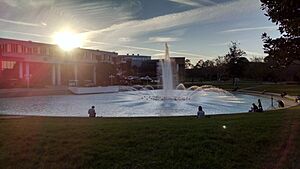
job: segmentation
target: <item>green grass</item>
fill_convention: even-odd
[[[300,122],[300,106],[292,109],[261,113],[220,116],[214,116],[209,118],[199,119],[191,117],[149,118],[98,118],[94,119],[84,118],[60,118],[38,117],[28,117],[16,119],[0,119],[0,168],[61,168],[92,168],[145,169],[169,168],[176,169],[261,169],[262,167],[277,161],[280,155],[276,155],[277,150],[290,135],[289,129],[292,124]],[[283,166],[287,168],[299,167],[300,137],[299,129],[295,136],[294,141],[296,148],[288,154],[292,157]],[[224,124],[227,128],[223,129]]]
[[[270,84],[266,85],[259,85],[256,87],[252,89],[249,90],[262,91],[264,91],[278,93],[286,92],[290,95],[294,95],[295,96],[300,95],[300,85],[296,85],[280,84]]]
[[[291,95],[295,96],[300,95],[300,84],[265,84],[257,82],[251,82],[243,81],[238,84],[238,86],[241,90],[242,89],[246,88],[247,90],[260,91],[264,91],[278,93],[286,92],[290,95]],[[227,82],[229,81],[225,82],[214,82],[196,83],[189,83],[185,84],[188,86],[195,85],[201,86],[206,84],[215,86],[226,90],[230,90],[234,89],[234,85],[233,87],[232,82]]]

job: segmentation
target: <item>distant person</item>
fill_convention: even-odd
[[[297,103],[300,102],[300,96],[297,96],[295,99],[296,104]]]
[[[88,111],[89,117],[96,117],[96,115],[95,106],[92,106]]]
[[[263,108],[261,102],[260,98],[259,100],[258,98],[258,112],[263,112]]]
[[[283,108],[285,105],[283,101],[281,100],[277,100],[278,104],[279,109],[280,108]]]
[[[203,111],[202,106],[200,106],[198,107],[197,118],[201,118],[205,116],[205,112]]]
[[[272,95],[271,98],[271,107],[274,108],[274,100]]]
[[[254,103],[253,102],[251,109],[250,108],[249,112],[258,112],[258,106]]]

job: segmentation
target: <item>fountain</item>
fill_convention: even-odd
[[[86,111],[92,105],[96,106],[97,115],[107,117],[129,117],[152,116],[178,116],[195,115],[198,106],[201,105],[208,115],[221,114],[228,114],[248,111],[251,104],[256,102],[259,97],[261,100],[264,107],[269,107],[269,98],[260,97],[242,94],[232,94],[226,91],[210,85],[197,86],[193,86],[186,88],[183,84],[179,84],[175,87],[173,80],[172,63],[170,58],[168,45],[166,43],[165,48],[165,57],[161,60],[163,88],[161,89],[155,89],[149,85],[144,86],[138,85],[127,87],[124,92],[83,95],[42,96],[18,98],[0,98],[0,114],[36,115],[51,116],[81,116],[86,117],[87,115]]]
[[[148,85],[144,87],[140,85],[136,85],[128,88],[130,89],[127,89],[131,91],[136,91],[138,95],[140,95],[142,99],[160,101],[184,101],[189,100],[196,94],[201,91],[206,92],[215,92],[221,94],[225,94],[230,95],[230,93],[222,89],[212,86],[213,85],[193,86],[186,88],[183,83],[178,84],[174,89],[174,83],[173,79],[174,75],[172,69],[172,62],[170,58],[168,43],[165,43],[165,53],[164,58],[160,60],[160,64],[162,72],[162,90],[154,90],[154,88],[150,85]]]
[[[165,43],[165,57],[162,61],[161,59],[162,74],[162,78],[163,86],[164,95],[166,98],[170,98],[172,93],[173,87],[173,75],[171,61],[169,54],[169,49],[167,43]]]

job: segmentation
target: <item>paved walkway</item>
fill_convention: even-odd
[[[58,87],[40,88],[22,88],[4,89],[0,89],[0,98],[13,97],[20,97],[33,96],[50,95],[63,95],[70,94],[68,87],[62,86],[63,87]]]

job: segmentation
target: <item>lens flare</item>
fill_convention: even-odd
[[[63,31],[61,32],[56,32],[53,36],[54,43],[56,44],[61,48],[66,51],[69,51],[73,49],[81,46],[83,41],[81,36],[80,35],[75,33],[71,31]]]

